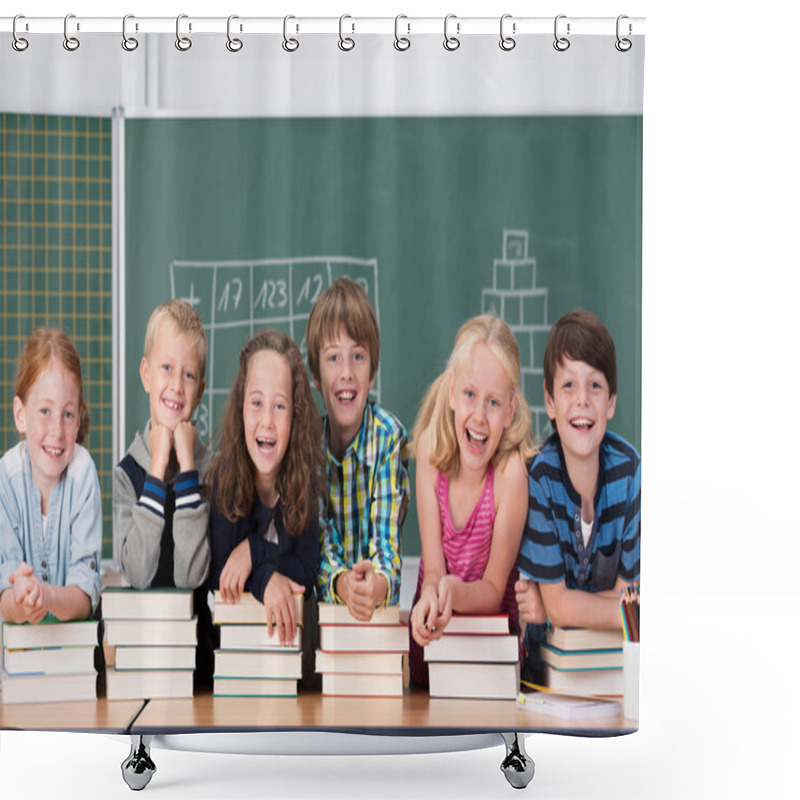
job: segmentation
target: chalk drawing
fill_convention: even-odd
[[[376,259],[362,259],[339,256],[311,256],[298,258],[243,261],[172,261],[170,268],[172,298],[184,298],[199,312],[204,322],[208,346],[205,392],[197,413],[198,432],[205,440],[209,439],[221,420],[225,401],[238,369],[238,358],[242,346],[256,332],[266,327],[281,329],[297,342],[305,359],[305,331],[310,310],[324,289],[340,276],[348,276],[364,287],[380,322],[378,299],[378,271]],[[380,366],[373,391],[376,400],[380,403]]]
[[[534,437],[541,442],[551,431],[550,422],[545,409],[543,385],[543,360],[544,348],[551,325],[547,321],[548,289],[536,286],[536,259],[528,256],[529,234],[527,230],[503,230],[503,258],[493,260],[493,286],[482,290],[482,312],[501,317],[507,321],[515,335],[520,349],[522,388],[531,409]]]

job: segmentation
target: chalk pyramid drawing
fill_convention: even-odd
[[[529,257],[529,233],[525,230],[507,230],[503,230],[503,249],[502,258],[493,260],[493,286],[482,290],[482,313],[491,313],[507,321],[515,335],[520,351],[522,388],[531,410],[534,439],[541,441],[552,432],[545,408],[543,385],[543,358],[545,345],[551,325],[547,321],[548,289],[536,286],[536,259]]]

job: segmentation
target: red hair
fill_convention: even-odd
[[[82,444],[89,431],[90,417],[83,395],[80,357],[73,343],[65,333],[57,329],[37,328],[29,338],[22,353],[17,374],[16,395],[24,404],[33,385],[40,374],[52,361],[58,362],[74,379],[78,387],[79,401],[79,424],[76,442]]]

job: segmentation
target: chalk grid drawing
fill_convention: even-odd
[[[482,313],[491,313],[507,321],[515,335],[520,351],[522,388],[531,410],[534,438],[539,442],[552,432],[545,406],[543,384],[543,358],[545,346],[551,325],[547,321],[548,289],[536,286],[536,259],[528,256],[529,240],[528,230],[508,230],[503,231],[503,249],[502,258],[493,260],[493,286],[482,290]]]
[[[198,432],[207,441],[221,421],[226,397],[236,376],[241,348],[253,334],[267,327],[282,330],[296,341],[305,360],[305,330],[310,311],[322,291],[340,276],[348,276],[364,287],[380,322],[378,298],[378,268],[376,259],[361,259],[342,256],[313,256],[307,257],[245,261],[173,261],[170,265],[171,289],[172,297],[186,300],[199,312],[204,322],[208,345],[205,392],[197,413]],[[380,366],[373,391],[376,400],[380,403]]]

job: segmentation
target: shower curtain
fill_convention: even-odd
[[[104,558],[113,559],[110,472],[149,415],[138,373],[147,318],[155,305],[172,296],[188,299],[204,318],[209,345],[205,394],[197,415],[198,432],[209,440],[217,427],[243,342],[260,327],[278,327],[293,336],[305,354],[305,324],[315,299],[337,276],[348,275],[363,284],[379,317],[382,353],[373,395],[410,429],[424,390],[443,368],[459,326],[470,316],[489,311],[509,321],[520,347],[523,386],[539,441],[551,432],[544,406],[542,356],[550,326],[568,309],[586,307],[603,319],[616,342],[619,378],[614,430],[640,449],[642,115],[644,36],[621,40],[612,20],[595,35],[538,34],[512,37],[511,19],[505,34],[464,35],[454,18],[441,33],[415,34],[396,20],[393,33],[359,33],[345,19],[322,33],[304,34],[303,22],[286,18],[281,33],[251,35],[237,27],[163,33],[113,33],[28,34],[24,50],[4,34],[0,48],[0,301],[1,329],[0,450],[17,442],[10,410],[18,354],[36,325],[60,326],[74,339],[81,355],[93,426],[87,445],[97,463],[104,499]],[[404,555],[419,556],[420,547],[413,501],[403,534]]]

